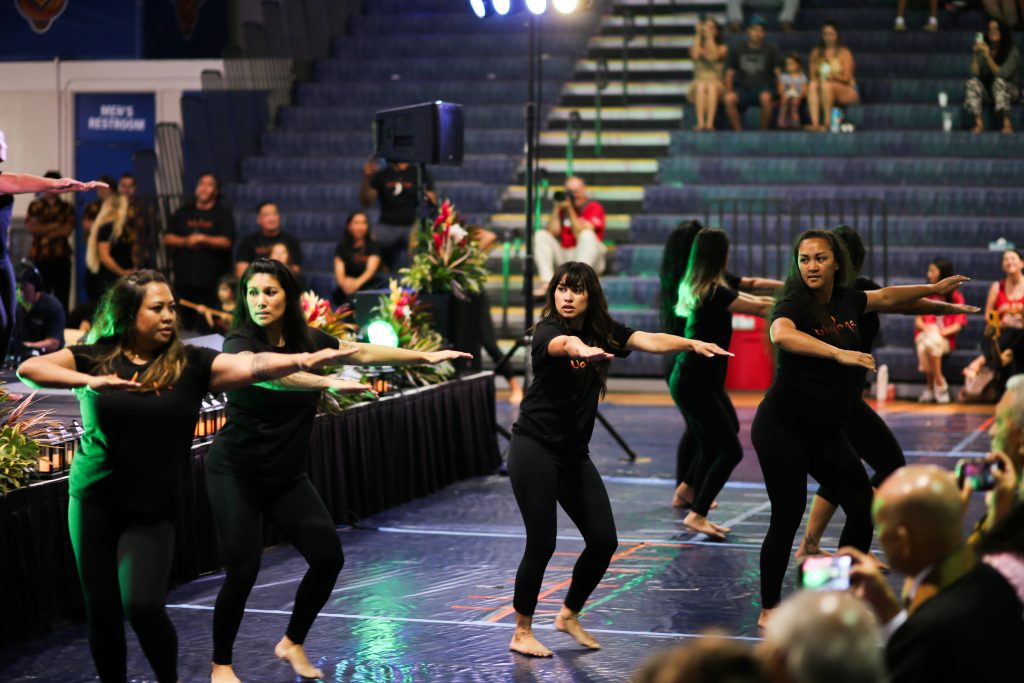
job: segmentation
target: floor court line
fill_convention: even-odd
[[[317,618],[329,618],[349,620],[380,621],[436,625],[450,625],[464,627],[495,627],[509,629],[516,627],[514,623],[504,622],[468,621],[372,615],[360,615],[320,612]],[[702,634],[690,633],[636,631],[612,629],[588,628],[590,632],[597,633],[661,639],[696,638],[710,637]],[[195,611],[214,611],[212,606],[189,604],[168,604],[166,608]],[[246,613],[284,616],[291,617],[291,611],[253,608],[245,608]],[[748,641],[761,641],[758,637],[728,635],[723,637],[731,640]],[[534,624],[534,630],[554,630],[553,624]]]

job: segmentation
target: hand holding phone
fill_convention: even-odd
[[[969,482],[973,491],[988,491],[994,489],[998,481],[998,475],[994,468],[1001,468],[1001,463],[984,458],[965,458],[957,461],[954,471],[957,479],[958,487],[962,490]]]
[[[800,565],[800,583],[801,587],[808,590],[831,591],[844,591],[850,589],[850,572],[852,565],[852,558],[848,555],[809,557]]]

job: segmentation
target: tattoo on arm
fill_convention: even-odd
[[[268,354],[264,353],[257,353],[252,355],[251,368],[251,373],[253,377],[259,380],[264,380],[271,379]]]

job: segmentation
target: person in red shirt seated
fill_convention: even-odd
[[[961,313],[949,315],[920,315],[915,318],[915,341],[919,362],[919,370],[925,375],[927,386],[919,398],[919,402],[924,403],[934,402],[942,404],[950,402],[949,388],[942,372],[942,358],[954,349],[956,336],[967,323],[966,315]],[[948,260],[942,257],[933,259],[929,264],[926,275],[930,285],[954,273],[953,264]],[[953,291],[944,297],[946,301],[958,304],[964,303],[963,295],[958,291]],[[932,299],[942,299],[943,297],[933,296]]]
[[[575,261],[587,263],[599,274],[604,272],[606,248],[603,242],[605,229],[605,211],[600,203],[589,198],[584,180],[577,176],[571,176],[566,180],[564,198],[556,199],[545,230],[538,230],[534,236],[534,258],[537,270],[537,283],[548,283],[557,267],[566,262]],[[542,286],[535,291],[535,296],[543,296],[546,287]]]

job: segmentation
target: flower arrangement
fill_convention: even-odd
[[[443,340],[440,334],[431,327],[432,319],[426,305],[420,301],[417,292],[401,288],[393,278],[389,283],[390,293],[381,296],[377,307],[374,311],[375,318],[391,325],[397,335],[399,348],[428,352],[443,349]],[[449,379],[454,373],[454,368],[448,361],[437,365],[403,366],[395,368],[394,372],[411,385],[422,386],[438,383]]]
[[[411,267],[402,269],[402,283],[417,291],[433,293],[449,292],[461,300],[466,300],[482,291],[487,275],[485,266],[486,256],[462,223],[462,219],[448,199],[442,203],[437,217],[428,229],[419,229],[416,233],[416,252],[413,257]]]
[[[33,403],[35,395],[22,398],[13,396],[4,388],[0,386],[0,497],[15,489],[19,488],[38,470],[40,447],[37,439],[45,435],[47,428],[53,424],[50,418],[50,411],[28,411],[29,406]]]
[[[312,291],[306,291],[301,297],[302,310],[308,325],[344,341],[350,341],[355,339],[359,328],[352,319],[354,312],[352,308],[346,305],[333,309],[328,301],[321,298]]]

